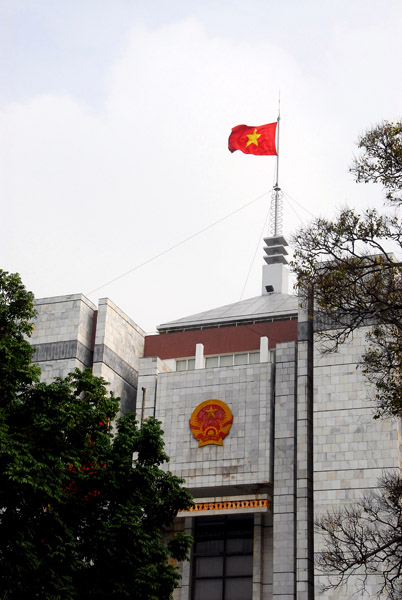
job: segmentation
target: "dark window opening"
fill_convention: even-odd
[[[193,576],[192,600],[252,600],[253,548],[253,531],[254,519],[253,515],[229,515],[213,517],[195,517],[195,523],[192,572]]]

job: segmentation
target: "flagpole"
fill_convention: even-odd
[[[271,235],[275,237],[282,233],[282,197],[280,193],[281,191],[279,185],[279,149],[280,117],[280,94],[279,96],[279,100],[277,124],[277,154],[276,177],[276,182],[273,189],[271,198],[271,220],[270,229]]]
[[[278,134],[277,137],[277,160],[276,179],[276,186],[280,185],[279,184],[279,151],[280,131],[280,94],[279,92],[278,108],[277,129]]]

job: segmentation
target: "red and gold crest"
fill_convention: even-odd
[[[193,412],[189,422],[193,436],[199,441],[199,447],[210,444],[223,445],[223,440],[229,432],[233,421],[233,417],[230,408],[223,401],[216,399],[211,399],[199,404]]]

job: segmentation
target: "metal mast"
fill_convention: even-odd
[[[269,230],[270,236],[277,236],[282,234],[283,228],[283,195],[279,186],[279,149],[280,117],[280,98],[279,100],[279,106],[277,124],[278,122],[277,132],[278,130],[277,141],[277,159],[276,178],[276,182],[273,188],[271,196],[270,219],[270,228]]]
[[[283,235],[283,195],[279,186],[279,135],[280,113],[280,98],[277,123],[278,123],[276,181],[271,194],[270,217],[269,235],[264,240],[265,245],[264,250],[265,256],[263,257],[266,264],[263,266],[262,289],[262,294],[279,293],[288,294],[288,271],[287,266],[288,262],[286,257],[288,253],[286,249],[288,245]]]

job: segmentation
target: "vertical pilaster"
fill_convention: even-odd
[[[274,468],[273,528],[273,600],[295,600],[296,596],[296,466],[296,384],[297,352],[296,343],[277,344],[276,355],[275,389]]]
[[[141,358],[139,362],[138,387],[137,404],[136,414],[140,424],[146,419],[153,416],[156,416],[157,406],[157,393],[158,373],[169,372],[170,370],[162,360],[157,357],[149,357],[145,358]]]
[[[261,524],[261,543],[262,549],[261,584],[261,600],[272,600],[273,576],[273,526],[272,511],[261,515],[262,519]]]
[[[257,512],[254,516],[254,524],[253,547],[253,600],[262,600],[262,590],[263,568],[262,558],[263,548],[263,542],[262,535],[263,531],[262,524],[262,514]]]
[[[314,526],[313,503],[313,333],[312,298],[310,297],[303,308],[299,309],[298,328],[297,415],[296,419],[297,441],[297,499],[296,503],[297,535],[296,553],[297,561],[297,600],[313,600],[314,596]]]
[[[182,565],[181,572],[182,577],[180,587],[175,593],[178,600],[190,600],[191,596],[191,574],[190,561],[183,561]],[[190,535],[193,535],[194,519],[190,517],[186,517],[184,520],[184,532]]]

